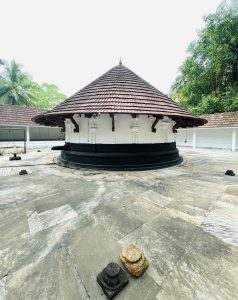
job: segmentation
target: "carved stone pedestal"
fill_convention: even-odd
[[[102,272],[98,274],[97,279],[97,280],[99,284],[102,288],[104,293],[107,297],[109,299],[113,299],[125,286],[128,282],[128,281],[127,277],[125,273],[119,265],[115,263],[109,263],[103,270]]]
[[[132,275],[137,277],[141,276],[148,266],[148,262],[142,251],[136,246],[135,245],[131,245],[126,248],[123,249],[120,255],[120,258],[122,262],[127,269]]]

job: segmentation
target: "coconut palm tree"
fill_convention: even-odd
[[[5,61],[0,59],[0,101],[3,103],[15,105],[34,106],[34,96],[32,92],[32,89],[35,83],[31,81],[29,77],[22,69],[22,65],[18,64],[14,60],[9,63]]]

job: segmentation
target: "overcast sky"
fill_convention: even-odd
[[[0,26],[1,30],[0,57],[7,60],[14,59],[25,66],[26,70],[32,75],[34,80],[40,83],[44,82],[53,83],[59,86],[60,90],[69,96],[117,64],[121,56],[123,64],[163,92],[167,93],[177,74],[178,69],[186,56],[186,50],[189,43],[196,38],[197,30],[203,27],[203,16],[216,10],[221,0],[93,0],[0,0]]]

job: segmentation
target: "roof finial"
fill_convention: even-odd
[[[119,65],[122,65],[122,60],[120,56]]]

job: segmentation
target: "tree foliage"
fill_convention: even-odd
[[[66,98],[66,96],[62,93],[61,93],[56,85],[47,83],[39,84],[31,80],[31,76],[27,73],[23,71],[23,65],[17,64],[14,60],[9,63],[6,61],[0,59],[0,103],[16,105],[29,106],[33,107],[50,109]]]
[[[16,105],[33,106],[34,96],[31,92],[32,87],[33,89],[34,83],[30,79],[28,75],[22,70],[22,66],[16,63],[14,60],[10,63],[0,59],[1,74],[0,72],[0,98],[1,102]]]
[[[66,99],[66,96],[62,93],[60,92],[58,87],[57,86],[53,84],[44,83],[40,85],[38,84],[37,84],[32,88],[32,92],[34,96],[37,101],[34,102],[36,103],[38,108],[44,108],[49,109],[54,107],[62,101]]]
[[[180,73],[172,86],[172,98],[180,103],[189,110],[196,114],[207,113],[211,113],[227,111],[238,111],[238,0],[227,2],[222,2],[215,13],[204,17],[205,25],[204,29],[199,32],[197,40],[192,42],[188,48],[189,55],[183,64],[180,68]]]

